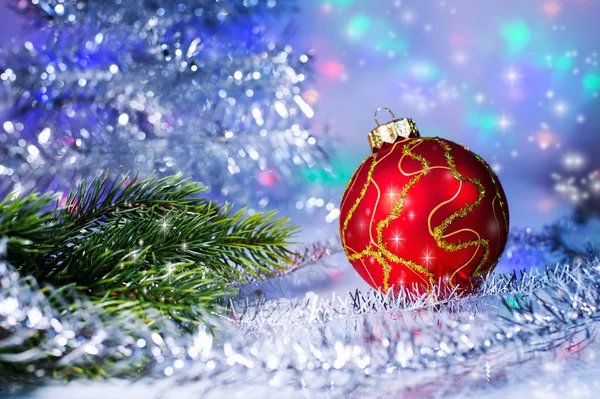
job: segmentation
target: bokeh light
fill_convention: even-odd
[[[315,116],[316,121],[329,126],[339,138],[338,149],[358,155],[347,162],[352,171],[369,152],[365,136],[373,128],[372,111],[381,106],[391,107],[398,116],[413,117],[424,135],[437,135],[463,143],[496,167],[511,204],[511,219],[515,226],[539,226],[549,222],[549,213],[566,216],[572,209],[572,203],[555,189],[551,174],[555,172],[565,177],[577,171],[568,168],[563,161],[567,154],[581,153],[587,161],[579,172],[587,173],[600,169],[600,160],[592,153],[600,144],[600,116],[596,114],[600,93],[600,78],[597,17],[600,13],[600,2],[595,0],[538,0],[531,2],[509,0],[498,3],[445,0],[417,3],[397,0],[349,1],[312,0],[304,9],[300,18],[298,43],[310,43],[320,61],[321,80],[317,82],[319,102]],[[518,204],[533,204],[533,209]]]

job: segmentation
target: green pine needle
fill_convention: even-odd
[[[273,275],[289,261],[291,253],[286,247],[298,230],[296,226],[289,226],[289,219],[276,217],[275,212],[247,215],[244,209],[235,212],[230,204],[218,204],[197,196],[205,189],[178,176],[159,178],[153,176],[139,180],[137,176],[121,175],[112,181],[107,173],[89,183],[83,182],[71,192],[64,206],[58,207],[58,200],[54,196],[33,194],[17,199],[7,198],[0,203],[0,236],[8,236],[8,259],[22,274],[58,287],[71,286],[97,304],[114,314],[127,310],[147,321],[149,325],[155,322],[149,315],[157,311],[187,330],[193,330],[200,322],[201,312],[218,310],[220,299],[235,292],[236,285],[257,279],[263,279]]]

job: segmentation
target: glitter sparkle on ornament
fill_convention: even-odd
[[[427,266],[430,266],[431,264],[435,259],[432,252],[431,252],[428,247],[424,252],[422,258],[424,262]]]
[[[396,197],[400,195],[400,193],[396,192],[395,188],[393,186],[391,187],[390,187],[386,195],[388,196],[388,200],[393,203],[395,204],[396,200]]]
[[[401,234],[397,229],[392,236],[392,241],[395,247],[397,248],[400,246],[402,246],[405,239],[406,238],[403,238]]]

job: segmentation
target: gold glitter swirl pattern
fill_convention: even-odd
[[[484,247],[484,253],[473,274],[474,276],[478,276],[482,265],[486,262],[489,255],[489,240],[481,238],[478,233],[472,230],[478,237],[479,239],[456,244],[447,243],[443,239],[458,232],[450,234],[444,235],[445,232],[455,219],[464,217],[474,210],[478,206],[480,205],[485,195],[485,189],[483,185],[479,180],[462,176],[458,171],[451,154],[451,149],[449,145],[436,138],[431,139],[441,145],[445,151],[445,157],[453,177],[460,182],[469,182],[477,187],[479,195],[476,201],[472,204],[468,204],[448,217],[442,224],[434,228],[433,232],[433,236],[438,246],[448,251],[458,251],[475,245],[477,246],[476,253],[480,245]]]
[[[411,269],[424,274],[428,277],[430,283],[434,283],[434,275],[423,266],[413,261],[404,259],[388,250],[383,237],[383,228],[388,227],[391,222],[399,217],[404,207],[404,203],[409,191],[423,176],[429,172],[429,162],[423,157],[417,154],[413,154],[410,150],[423,141],[419,139],[404,145],[402,150],[403,156],[408,156],[420,162],[423,166],[422,172],[415,175],[403,188],[400,194],[399,200],[389,216],[378,223],[377,228],[377,238],[379,247],[382,254],[392,261],[404,264]],[[389,288],[389,281],[390,267],[387,262],[381,262],[383,267],[384,274],[383,287],[386,292]]]
[[[498,182],[495,177],[495,174],[489,164],[478,155],[474,154],[476,159],[485,167],[495,188],[496,193],[495,194],[500,206],[506,230],[508,231],[509,227],[508,218],[505,209],[505,203],[502,198],[500,191],[500,187]]]
[[[500,186],[498,182],[495,177],[495,174],[489,164],[479,156],[475,154],[475,158],[485,167],[495,188],[495,197],[492,206],[495,219],[497,220],[496,211],[495,206],[494,208],[495,201],[498,201],[502,213],[505,229],[507,232],[509,229],[509,223],[507,214],[505,210],[506,206],[500,191]],[[501,253],[499,253],[496,263],[500,260]],[[488,271],[492,269],[494,265],[493,263],[488,269]],[[500,245],[500,242],[497,244]]]
[[[373,154],[371,158],[372,162],[370,168],[368,172],[367,179],[363,187],[359,196],[349,211],[343,225],[341,237],[343,246],[347,256],[351,256],[347,251],[346,246],[346,242],[345,238],[348,225],[355,211],[364,197],[370,184],[372,177],[376,164],[377,154]],[[360,168],[362,169],[362,165]]]
[[[349,192],[347,191],[352,190],[358,179],[358,176],[367,162],[367,159],[364,160],[354,173],[352,178],[348,183],[344,191],[345,192]],[[346,202],[347,198],[344,196],[343,200],[340,206],[341,210],[344,206]]]

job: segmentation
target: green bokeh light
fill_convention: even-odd
[[[368,155],[368,149],[365,145],[365,151],[359,151],[349,148],[344,148],[337,151],[330,161],[330,167],[318,168],[303,168],[301,172],[307,184],[319,184],[325,186],[335,186],[344,187],[348,183],[356,169],[360,164]]]
[[[525,23],[521,20],[515,20],[507,23],[503,25],[501,31],[503,36],[507,42],[508,48],[509,53],[517,53],[521,51],[526,47],[529,42],[531,38],[531,33],[529,29]]]
[[[329,0],[325,1],[322,1],[322,3],[328,4],[339,7],[345,7],[355,3],[355,0]]]
[[[393,39],[384,39],[376,43],[378,47],[381,51],[388,52],[388,51],[399,52],[406,51],[408,46],[406,42],[401,40]]]
[[[600,90],[600,75],[598,74],[593,74],[589,73],[591,74],[586,74],[583,78],[582,82],[585,89],[589,91],[595,91]]]
[[[365,14],[360,13],[351,16],[346,25],[346,31],[348,36],[351,40],[363,43],[371,48],[375,48],[378,51],[388,53],[399,53],[407,50],[407,41],[397,35],[393,26],[391,26],[387,20],[383,19],[372,18]]]
[[[565,55],[559,57],[554,61],[554,65],[557,69],[562,70],[568,70],[572,68],[573,64],[573,58]]]
[[[353,38],[359,38],[363,37],[368,30],[371,25],[371,19],[367,15],[363,14],[356,14],[349,19],[348,25],[348,29],[349,35]]]
[[[483,113],[469,112],[467,115],[467,124],[479,130],[483,133],[486,133],[496,128],[497,126],[497,118],[492,114],[487,113]]]
[[[436,66],[429,62],[424,61],[420,62],[417,62],[411,65],[411,73],[417,78],[421,80],[430,81],[435,80],[441,77],[441,73],[436,67]]]

